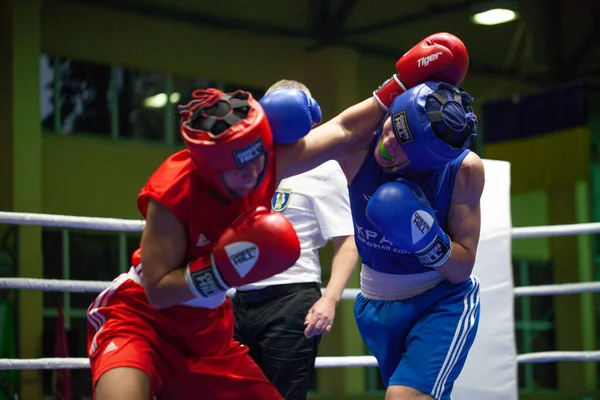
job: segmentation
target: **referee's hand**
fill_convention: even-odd
[[[311,307],[305,319],[306,328],[304,333],[307,338],[327,333],[331,330],[335,316],[336,305],[336,301],[326,296],[323,296]]]

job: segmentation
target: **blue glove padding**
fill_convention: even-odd
[[[450,238],[440,227],[430,204],[422,190],[414,183],[406,179],[399,179],[395,181],[386,183],[380,186],[372,196],[367,205],[366,212],[367,219],[390,241],[399,248],[415,254],[423,266],[430,267],[436,267],[444,263],[450,257],[452,246]]]
[[[269,93],[259,100],[259,102],[264,110],[269,122],[275,143],[285,144],[294,142],[305,136],[311,129],[315,125],[321,122],[321,111],[317,102],[300,90],[292,88],[284,88]]]

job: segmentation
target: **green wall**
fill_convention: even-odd
[[[92,137],[73,135],[66,136],[53,134],[43,134],[43,167],[42,174],[43,192],[42,203],[44,213],[121,218],[141,218],[136,205],[137,194],[156,167],[176,149],[165,146],[142,142],[105,140]]]
[[[528,192],[511,195],[511,214],[513,226],[517,227],[540,226],[545,226],[549,224],[548,215],[548,197],[546,192],[541,190]],[[514,239],[512,242],[512,252],[513,258],[519,259],[541,261],[546,261],[550,259],[549,238],[532,238],[530,239]]]

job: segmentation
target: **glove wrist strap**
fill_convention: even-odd
[[[443,232],[440,232],[429,245],[422,250],[416,253],[415,254],[423,266],[433,268],[438,267],[446,262],[449,258],[452,252],[452,243],[448,235]]]
[[[204,260],[198,259],[188,264],[185,269],[185,277],[189,290],[198,297],[209,297],[227,291],[230,287],[224,281],[214,264],[214,256],[211,254],[211,263],[207,264]]]
[[[388,112],[389,108],[393,102],[396,97],[401,94],[407,90],[406,86],[401,82],[396,73],[392,77],[387,80],[378,88],[373,92],[373,97],[378,104],[380,108],[386,112]]]

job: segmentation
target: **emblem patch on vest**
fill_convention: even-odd
[[[288,206],[290,202],[292,191],[291,189],[279,188],[275,191],[271,201],[272,211],[279,212],[284,211]]]

